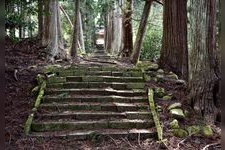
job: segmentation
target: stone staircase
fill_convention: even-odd
[[[128,69],[117,67],[103,66],[87,67],[78,66],[76,67],[72,67],[65,69],[59,69],[55,71],[55,76],[48,78],[47,85],[44,96],[31,124],[30,133],[31,136],[52,137],[56,137],[71,138],[80,140],[84,140],[102,137],[122,138],[135,139],[139,138],[143,139],[156,137],[156,132],[149,107],[145,85],[144,77],[142,71],[137,69]]]
[[[111,57],[106,53],[104,49],[98,49],[96,50],[95,50],[92,57],[91,56],[91,60],[101,60],[105,61],[111,59]]]

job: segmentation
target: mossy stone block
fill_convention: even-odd
[[[183,114],[183,110],[178,108],[179,109],[171,109],[170,112],[171,117],[177,119],[184,119],[185,117],[184,112]]]
[[[179,127],[179,125],[178,120],[174,119],[174,120],[170,122],[170,128],[173,129],[178,129]]]
[[[211,127],[208,125],[207,126],[203,126],[201,131],[202,135],[206,137],[210,137],[213,136],[213,132]]]
[[[143,83],[131,83],[127,84],[127,89],[144,89],[145,84]]]
[[[174,109],[177,108],[181,108],[181,103],[175,103],[171,104],[168,108],[168,110]]]
[[[48,79],[48,83],[62,83],[66,82],[66,78],[62,77],[51,77],[49,78]]]
[[[167,96],[163,96],[162,100],[163,98],[163,100],[168,101],[172,99],[172,96],[166,95]]]
[[[191,125],[193,126],[189,126],[185,129],[188,131],[189,135],[199,135],[201,130],[201,127],[197,125]]]
[[[161,74],[165,73],[164,72],[164,70],[162,69],[158,69],[157,72]]]
[[[164,89],[164,88],[157,87],[155,88],[154,89],[154,96],[158,98],[161,98],[166,95],[166,93]]]
[[[158,70],[159,66],[160,65],[156,64],[153,63],[149,66],[148,66],[147,70],[154,71]]]
[[[188,136],[188,132],[186,130],[182,129],[178,128],[180,129],[173,129],[173,132],[174,136],[181,138],[184,138]]]

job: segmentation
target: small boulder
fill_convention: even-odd
[[[162,74],[157,74],[156,77],[158,81],[163,82],[164,80],[164,75]]]
[[[175,80],[178,80],[178,76],[175,74],[170,74],[165,76],[169,79]]]
[[[181,108],[181,103],[175,103],[171,104],[168,108],[168,110],[174,109],[177,108]]]
[[[188,136],[188,132],[186,130],[182,129],[173,129],[173,132],[174,136],[181,138],[184,138]]]
[[[176,84],[179,85],[185,85],[186,87],[186,81],[184,80],[178,79],[177,81],[176,79]]]
[[[159,67],[158,64],[155,64],[153,63],[146,69],[150,71],[154,71],[158,70]]]
[[[156,72],[152,71],[148,71],[147,74],[148,76],[152,77],[156,77]]]
[[[166,101],[173,99],[172,98],[172,96],[166,95],[165,97],[164,95],[162,99]]]
[[[175,109],[171,109],[170,112],[171,117],[175,119],[184,119],[185,117],[185,116],[182,109],[177,108]]]
[[[178,120],[174,119],[174,120],[170,122],[170,128],[173,129],[178,129],[179,127],[179,125]]]
[[[154,96],[158,98],[161,98],[166,95],[164,88],[163,88],[158,87],[154,89]]]
[[[151,81],[157,82],[159,80],[155,77],[151,78]]]
[[[158,69],[157,72],[163,74],[164,72],[164,70],[162,69]]]
[[[203,126],[201,131],[203,136],[208,137],[209,137],[213,136],[213,132],[211,127],[208,125],[207,126]]]
[[[200,134],[200,130],[201,130],[200,126],[194,125],[187,127],[186,131],[187,130],[189,134],[190,135],[196,135]]]

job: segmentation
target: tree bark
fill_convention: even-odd
[[[164,70],[172,71],[177,74],[177,75],[183,79],[188,80],[188,59],[187,38],[187,0],[166,0],[163,6],[164,10],[163,17],[163,31],[162,46],[160,58],[159,63],[161,68],[166,69]]]
[[[113,17],[113,31],[112,48],[112,53],[113,55],[117,55],[121,50],[122,46],[122,31],[123,33],[122,28],[122,13],[121,9],[117,3],[115,2],[114,1]],[[122,2],[122,0],[120,0],[119,3],[120,5]]]
[[[79,21],[78,19],[79,23],[78,21],[79,27],[79,39],[80,47],[83,53],[85,53],[85,47],[84,40],[83,31],[83,27],[81,15],[81,11],[79,9]]]
[[[49,1],[45,1],[44,6],[44,16],[43,23],[44,25],[43,32],[42,45],[44,46],[48,44],[49,34],[50,19],[50,0]]]
[[[113,31],[113,21],[112,14],[113,16],[112,11],[113,10],[109,10],[109,13],[107,15],[107,23],[105,27],[105,50],[110,53],[112,52],[112,45],[113,33],[112,35]]]
[[[214,123],[217,114],[219,110],[218,110],[220,98],[219,95],[220,75],[220,66],[218,62],[218,52],[216,49],[216,42],[215,38],[216,34],[216,2],[215,0],[191,0],[190,3],[192,10],[190,13],[190,23],[191,27],[190,36],[191,41],[189,75],[189,87],[190,91],[189,98],[190,98],[189,103],[198,113],[202,115],[206,123]]]
[[[123,42],[122,53],[122,57],[130,57],[131,54],[133,49],[133,39],[132,22],[132,0],[126,0],[124,6],[125,4],[125,8],[123,14]]]
[[[142,44],[143,38],[146,28],[148,17],[149,15],[152,2],[152,0],[146,0],[144,8],[139,26],[136,39],[135,42],[133,51],[131,55],[130,59],[133,64],[136,64],[139,58],[141,50],[141,46]]]
[[[61,26],[61,22],[59,8],[59,2],[56,0],[51,0],[50,3],[50,17],[49,30],[49,34],[48,45],[47,47],[49,55],[48,54],[48,59],[52,61],[53,61],[56,59],[62,58],[63,59],[67,59],[67,54],[65,50],[64,49],[63,38]]]
[[[42,39],[43,37],[43,27],[44,29],[43,24],[43,10],[44,12],[43,8],[43,4],[44,4],[43,0],[38,0],[38,35],[39,39]]]
[[[78,24],[79,20],[79,14],[80,0],[76,0],[75,3],[75,12],[74,27],[73,38],[72,42],[71,53],[72,58],[76,60],[77,59],[77,55],[78,41],[78,32],[79,28]]]

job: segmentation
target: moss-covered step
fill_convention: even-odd
[[[66,79],[67,82],[86,82],[84,81],[89,82],[144,82],[144,81],[143,77],[123,77],[107,76],[67,76]]]
[[[33,122],[31,126],[31,131],[39,132],[52,131],[73,130],[77,130],[86,129],[84,130],[91,129],[110,129],[108,128],[117,129],[127,129],[138,128],[136,129],[145,128],[149,128],[153,127],[154,124],[152,120],[145,120],[137,119],[133,120],[127,119],[105,120],[104,119],[100,120],[82,121],[46,121],[40,122],[42,121],[37,122]]]
[[[60,77],[73,76],[83,76],[87,75],[91,76],[89,75],[98,76],[120,76],[137,77],[142,77],[143,75],[143,73],[142,72],[134,71],[128,71],[130,72],[124,71],[102,71],[96,70],[92,69],[94,70],[64,70],[56,72],[56,75]]]
[[[110,87],[117,90],[130,89],[144,89],[145,85],[146,84],[142,82],[138,83],[140,82],[133,83],[117,82],[68,82],[64,83],[57,83],[49,84],[48,83],[47,88],[62,88],[60,89],[64,88],[68,89],[69,88],[103,88]]]
[[[54,121],[61,120],[67,121],[70,120],[92,120],[107,119],[111,119],[109,120],[116,119],[151,119],[151,113],[148,111],[142,111],[144,112],[139,111],[135,111],[119,112],[101,111],[65,111],[61,112],[55,112],[40,114],[37,115],[35,119],[38,119],[35,121],[44,121],[52,119],[50,120]]]
[[[131,111],[148,110],[148,105],[143,103],[104,103],[106,104],[98,103],[78,103],[72,102],[70,103],[57,103],[41,104],[39,108],[39,111],[44,112],[55,111],[60,112],[72,110],[76,110],[101,111],[109,111],[120,112]]]
[[[139,138],[140,139],[155,138],[156,136],[156,132],[151,130],[145,129],[101,129],[99,130],[85,130],[67,131],[49,132],[32,132],[31,131],[30,136],[35,137],[42,137],[46,138],[51,137],[55,137],[63,139],[83,140],[90,140],[95,141],[102,140],[102,138],[106,138],[107,139],[110,137],[115,138],[113,139],[126,138],[130,140],[135,140]]]
[[[145,96],[126,97],[122,96],[109,95],[109,96],[90,96],[85,95],[87,96],[76,96],[72,97],[64,96],[66,97],[50,96],[46,96],[42,98],[42,100],[44,103],[61,102],[97,102],[102,103],[115,102],[132,103],[147,103],[148,101],[147,97]]]
[[[139,89],[129,90],[115,90],[110,88],[104,89],[86,88],[88,89],[46,89],[45,94],[48,95],[57,95],[59,96],[63,94],[68,95],[109,95],[126,96],[145,96],[147,91]]]

